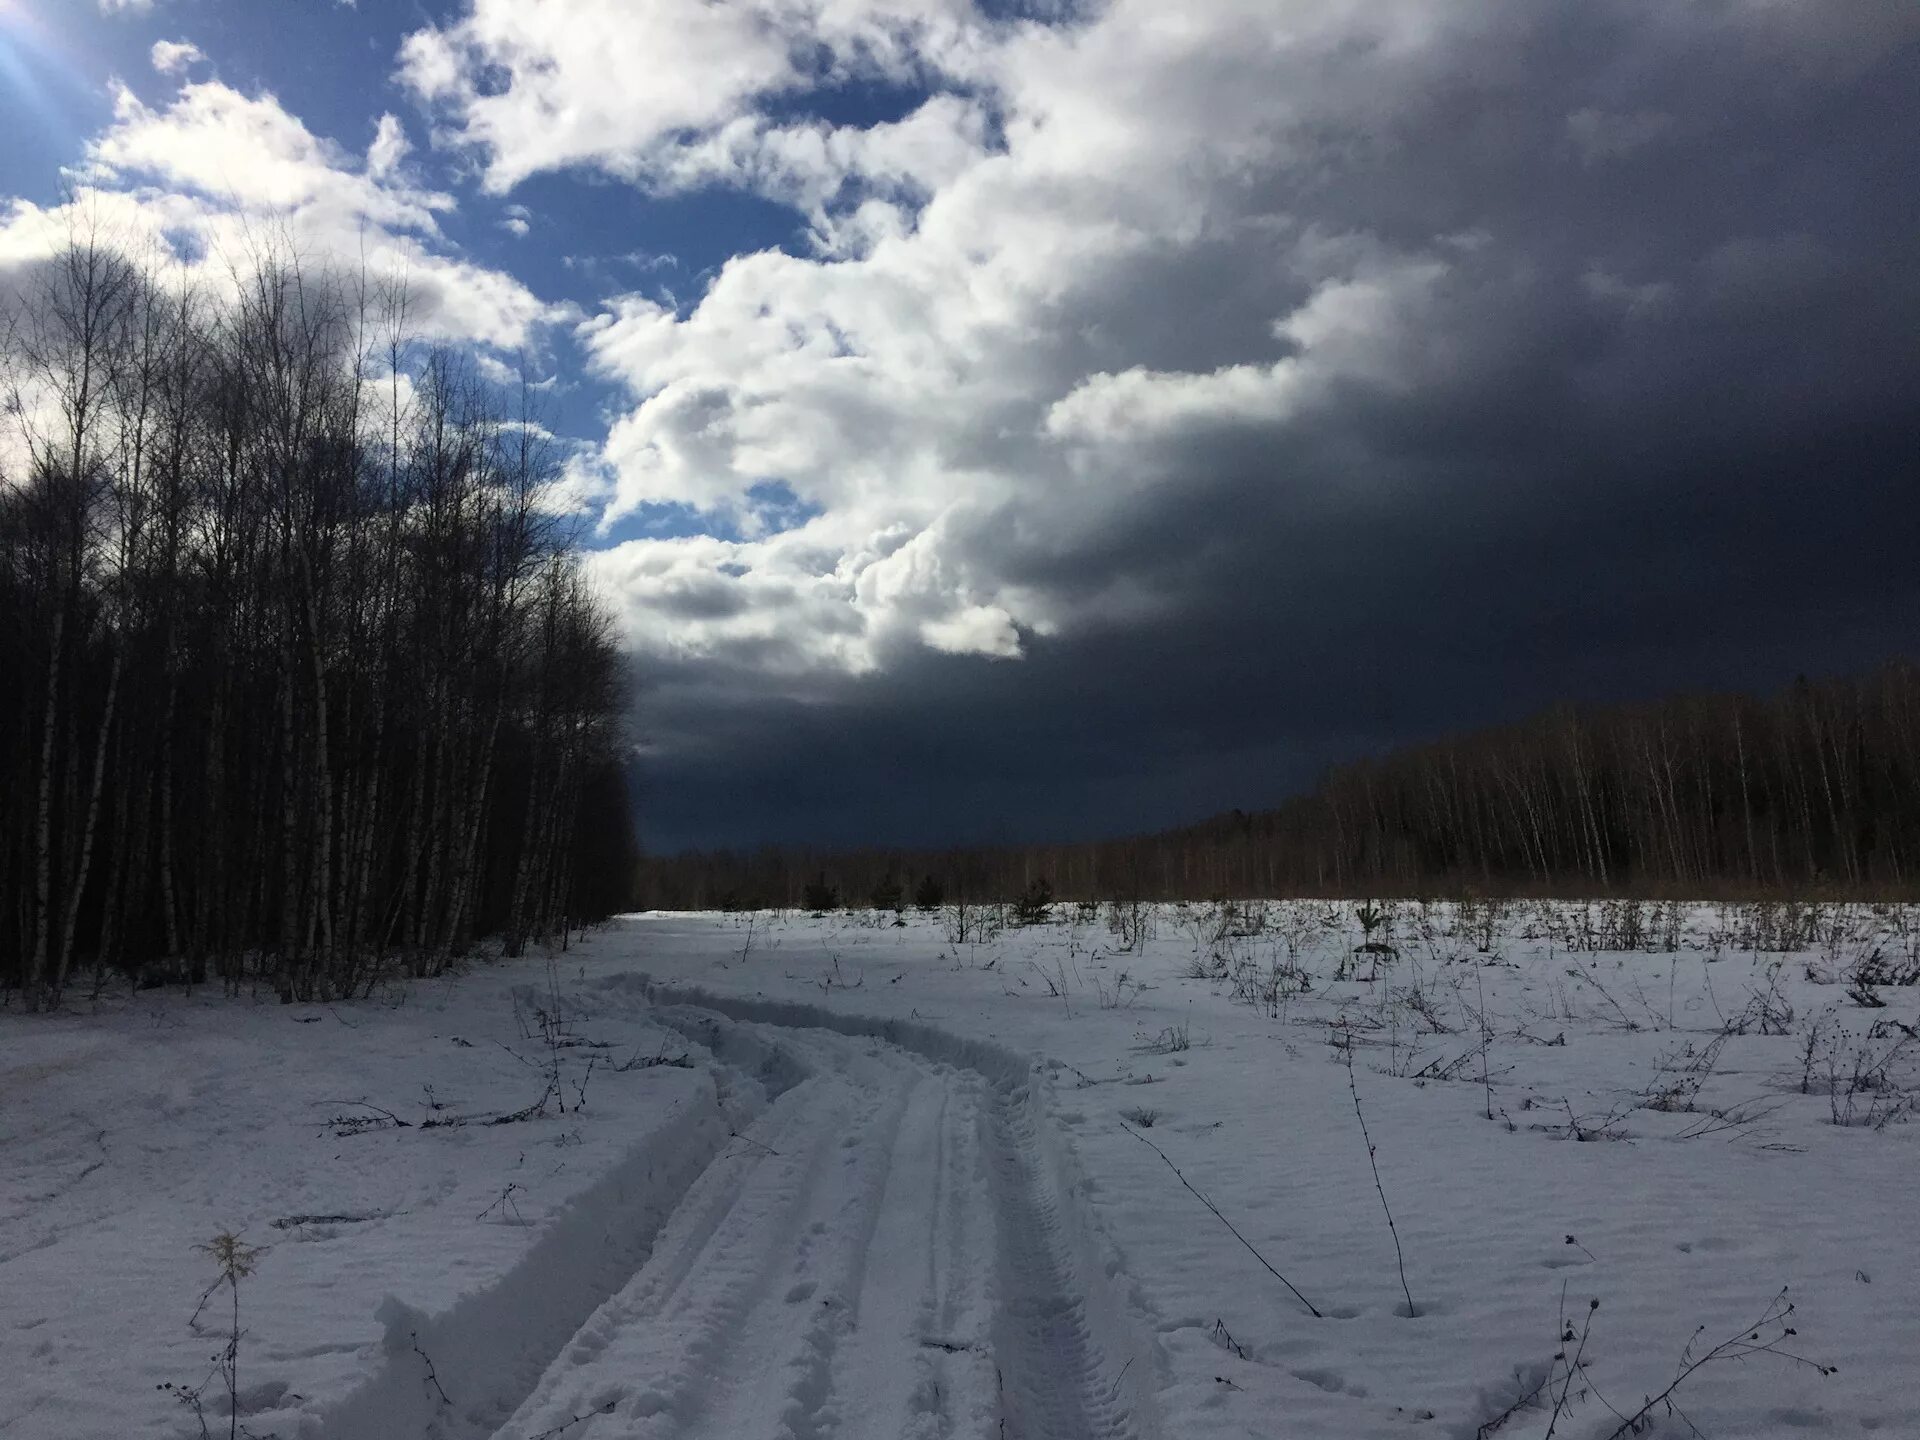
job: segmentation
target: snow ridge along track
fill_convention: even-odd
[[[508,1308],[476,1296],[443,1317],[389,1316],[389,1322],[432,1332],[443,1380],[449,1353],[470,1354],[473,1390],[442,1403],[425,1388],[409,1340],[397,1337],[387,1368],[324,1426],[325,1440],[525,1440],[564,1428],[566,1440],[764,1440],[901,1440],[988,1437],[992,1440],[1150,1440],[1154,1361],[1130,1317],[1123,1283],[1072,1197],[1073,1179],[1042,1115],[1029,1063],[1007,1051],[916,1025],[862,1020],[809,1007],[726,999],[625,976],[606,980],[592,1001],[611,1011],[643,1006],[707,1054],[717,1079],[711,1129],[688,1128],[681,1165],[649,1166],[635,1215],[595,1205],[579,1224],[562,1219],[542,1244],[600,1265],[562,1264],[528,1336]]]

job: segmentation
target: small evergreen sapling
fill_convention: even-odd
[[[1014,904],[1013,918],[1016,924],[1025,926],[1045,923],[1050,918],[1053,895],[1052,887],[1044,877],[1036,876],[1016,900]]]

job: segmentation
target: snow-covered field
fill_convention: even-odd
[[[243,1434],[312,1440],[663,1437],[1331,1437],[1920,1435],[1920,1153],[1906,1107],[1920,1080],[1920,915],[1907,911],[1542,906],[1373,908],[1315,903],[1160,910],[1122,920],[1056,907],[1051,924],[955,936],[957,916],[638,915],[565,952],[321,1008],[150,992],[33,1019],[0,1013],[0,1437],[227,1436],[231,1379]],[[247,1276],[224,1286],[206,1245],[223,1232],[262,1249]]]

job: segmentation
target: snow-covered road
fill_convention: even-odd
[[[675,1008],[658,1017],[716,1058],[736,1134],[687,1191],[634,1276],[569,1341],[503,1431],[536,1435],[586,1416],[607,1418],[607,1433],[645,1437],[846,1436],[856,1440],[994,1433],[1002,1417],[1012,1433],[1048,1440],[1140,1435],[1120,1381],[1089,1327],[1087,1285],[1059,1223],[1063,1198],[1049,1180],[1019,1086],[870,1037],[735,1022],[710,1010]],[[590,1417],[578,1433],[602,1433]]]
[[[1027,1061],[911,1026],[878,1026],[906,1042],[798,1022],[833,1018],[673,991],[700,1004],[649,1005],[645,1011],[713,1081],[712,1108],[694,1114],[673,1149],[682,1163],[654,1169],[588,1208],[530,1268],[543,1280],[535,1325],[485,1305],[442,1319],[390,1312],[387,1369],[326,1420],[324,1440],[460,1440],[564,1434],[709,1440],[830,1434],[856,1440],[1010,1434],[1042,1440],[1150,1435],[1125,1374],[1133,1347],[1115,1364],[1101,1340],[1126,1325],[1110,1275],[1089,1272],[1057,1166],[1031,1110]],[[660,997],[638,976],[614,988],[603,1015]],[[460,1356],[461,1384],[421,1382],[428,1356]],[[609,1228],[620,1233],[621,1275],[596,1266]],[[529,1330],[546,1336],[547,1354],[528,1354]]]

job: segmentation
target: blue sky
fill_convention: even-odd
[[[15,142],[0,149],[0,193],[53,202],[62,191],[62,169],[79,161],[86,143],[113,118],[109,85],[119,80],[150,103],[163,103],[176,86],[153,71],[150,56],[155,41],[190,41],[208,56],[194,71],[250,92],[271,91],[312,130],[354,151],[369,145],[380,113],[397,113],[425,147],[427,127],[394,77],[395,57],[406,34],[459,13],[462,6],[403,0],[347,6],[334,0],[185,0],[107,13],[83,0],[7,0],[15,23],[0,25],[0,62],[8,83],[0,92],[0,124]],[[793,244],[801,223],[789,208],[717,187],[690,195],[648,196],[597,177],[572,174],[535,177],[507,196],[477,201],[448,227],[460,244],[534,282],[542,294],[592,305],[610,289],[645,283],[656,273],[623,259],[637,254],[674,255],[682,289],[737,251]],[[492,228],[510,202],[525,205],[540,214],[543,244],[515,245]],[[425,153],[415,157],[438,184],[473,195],[470,158]],[[824,109],[861,124],[899,106],[895,96],[853,94]],[[602,276],[562,263],[567,256],[600,262]]]
[[[189,0],[108,8],[82,0],[0,0],[0,131],[16,139],[0,151],[0,195],[57,205],[91,140],[114,122],[113,87],[122,84],[150,106],[164,107],[185,79],[216,81],[248,94],[268,93],[315,134],[352,153],[367,149],[382,114],[395,114],[415,145],[409,160],[426,184],[458,196],[459,207],[441,221],[446,243],[486,266],[511,274],[543,300],[591,311],[610,294],[637,290],[688,308],[729,257],[740,252],[805,249],[805,222],[792,208],[735,188],[714,185],[680,193],[649,193],[589,169],[530,176],[502,195],[483,193],[473,156],[431,146],[431,121],[412,104],[394,69],[405,36],[460,16],[461,4],[389,3],[342,4],[335,0]],[[535,364],[562,381],[542,396],[549,426],[570,441],[591,445],[619,401],[618,387],[588,371],[566,325],[542,331]],[[675,504],[646,504],[585,539],[596,547],[642,535],[738,534],[738,521]],[[907,102],[899,87],[879,86],[829,92],[812,111],[855,125],[896,116]],[[767,477],[751,498],[753,506],[780,524],[806,512],[777,477]],[[193,43],[203,55],[175,76],[157,73],[152,59],[155,42]],[[523,235],[501,227],[516,215],[529,227]]]
[[[125,234],[212,257],[271,222],[305,250],[408,276],[425,337],[471,349],[483,370],[533,357],[591,552],[586,562],[633,654],[642,821],[650,845],[1081,835],[1142,828],[1281,797],[1327,761],[1554,702],[1783,681],[1901,653],[1920,630],[1920,519],[1909,433],[1920,303],[1910,208],[1920,7],[1877,0],[1556,0],[1494,8],[1469,0],[357,0],[0,0],[0,282],[57,243],[71,202]]]
[[[691,304],[732,253],[801,247],[805,225],[791,208],[719,185],[681,194],[649,194],[586,170],[530,177],[502,196],[481,193],[472,157],[432,150],[426,117],[411,107],[393,69],[404,36],[461,14],[460,4],[338,4],[338,0],[188,0],[109,9],[85,0],[0,0],[0,131],[14,138],[0,153],[0,195],[57,205],[89,142],[113,122],[113,85],[122,83],[150,106],[164,106],[180,85],[154,68],[155,42],[189,42],[205,56],[183,72],[254,94],[268,92],[312,131],[352,153],[366,150],[382,113],[396,114],[414,142],[413,163],[429,183],[459,196],[459,208],[444,219],[445,240],[484,265],[515,276],[542,299],[591,309],[611,293],[634,289]],[[587,370],[564,325],[540,334],[540,368],[564,379],[541,399],[549,426],[568,441],[588,444],[605,429],[617,389]],[[643,505],[603,530],[588,530],[588,545],[675,534],[736,534],[734,522],[677,505]],[[830,107],[850,117],[892,109],[898,97],[879,91],[870,104],[856,93]],[[512,214],[526,216],[526,235],[500,228]],[[791,514],[791,497],[766,489],[779,513]]]

